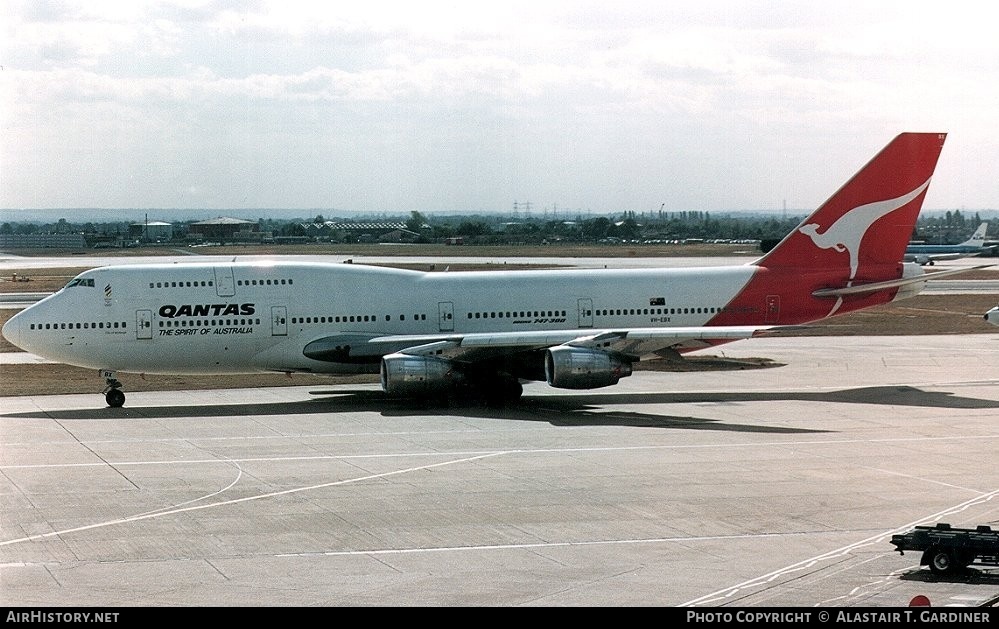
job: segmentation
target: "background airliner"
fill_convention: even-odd
[[[911,244],[907,245],[906,250],[905,261],[915,262],[921,265],[932,265],[937,261],[951,260],[978,255],[992,251],[995,247],[985,245],[989,222],[982,222],[969,239],[959,244],[945,245]]]
[[[18,347],[56,361],[100,370],[107,381],[106,399],[109,406],[122,406],[125,398],[115,372],[154,374],[209,374],[270,372],[349,373],[380,372],[382,388],[391,395],[437,396],[465,390],[496,401],[519,398],[523,381],[538,380],[565,389],[589,389],[617,384],[644,357],[690,351],[751,336],[776,326],[802,324],[915,295],[926,283],[921,267],[901,262],[945,138],[945,133],[905,133],[898,136],[827,201],[762,258],[750,264],[729,267],[428,273],[355,265],[301,262],[157,264],[101,267],[81,273],[58,292],[9,319],[2,333]]]

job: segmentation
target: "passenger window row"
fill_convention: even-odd
[[[342,315],[340,316],[302,317],[291,317],[291,324],[342,323],[373,322],[377,320],[377,315]],[[413,314],[413,320],[418,321],[424,321],[428,318],[426,314]],[[384,315],[384,321],[392,321],[392,315]],[[399,320],[406,321],[406,315],[400,313]]]
[[[532,317],[567,317],[566,310],[556,310],[552,311],[548,310],[530,311],[473,312],[467,313],[467,319],[519,318]]]
[[[215,283],[211,280],[197,280],[195,281],[177,281],[149,282],[149,288],[172,288],[195,287],[213,287]],[[293,279],[284,278],[286,279],[269,279],[237,280],[236,286],[262,286],[293,285]],[[93,280],[74,280],[67,286],[84,285],[93,286]],[[90,284],[82,284],[86,281]]]
[[[209,287],[213,286],[213,281],[210,280],[206,281],[181,281],[159,282],[149,282],[149,288],[171,288],[194,287]]]
[[[37,330],[96,329],[113,329],[126,328],[126,322],[77,322],[73,323],[60,323],[30,324],[29,330]]]
[[[721,312],[722,309],[717,307],[687,307],[685,308],[648,308],[626,309],[597,309],[595,313],[598,316],[633,315],[665,315],[688,314],[708,314]]]
[[[293,284],[293,279],[255,279],[251,280],[237,280],[237,286],[261,286],[265,285],[269,286],[274,285],[289,285]]]

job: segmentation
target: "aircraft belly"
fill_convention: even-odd
[[[260,370],[253,364],[253,358],[261,341],[233,335],[214,334],[211,330],[194,328],[186,330],[171,330],[184,333],[159,336],[154,332],[152,339],[136,339],[133,335],[110,341],[98,338],[80,344],[73,351],[73,359],[66,359],[67,363],[81,366],[137,373],[158,374],[200,374],[253,373]]]
[[[304,342],[297,337],[293,336],[286,338],[279,343],[269,346],[254,354],[248,361],[256,371],[265,372],[297,372],[331,374],[354,374],[377,373],[379,368],[377,357],[370,361],[362,363],[349,363],[315,360],[306,357],[303,353]]]
[[[105,368],[110,364],[118,364],[124,361],[126,355],[124,334],[106,334],[102,332],[66,335],[60,338],[60,343],[48,343],[44,349],[44,355],[51,360],[69,365],[87,368]],[[30,345],[24,348],[28,351],[34,351]]]

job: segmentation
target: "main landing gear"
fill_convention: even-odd
[[[112,371],[102,370],[101,374],[105,379],[107,385],[104,391],[106,401],[109,407],[116,408],[122,407],[125,401],[125,395],[121,389],[123,385],[116,378],[116,374]]]
[[[521,399],[523,388],[518,379],[507,376],[501,376],[488,381],[484,379],[472,382],[470,387],[465,391],[466,397],[471,400],[476,400],[482,402],[491,407],[502,407],[515,404]]]

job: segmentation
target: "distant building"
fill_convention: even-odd
[[[385,231],[399,229],[405,229],[406,225],[404,222],[340,222],[328,221],[322,224],[333,231]]]
[[[258,231],[260,226],[253,221],[227,217],[220,217],[189,224],[189,233],[206,241],[233,242],[237,232]]]
[[[337,221],[326,221],[322,223],[306,223],[301,225],[307,235],[317,240],[330,239],[341,241],[378,242],[407,242],[408,234],[414,234],[407,230],[405,222],[359,222]],[[385,240],[388,235],[389,240]]]
[[[379,242],[386,243],[414,243],[420,238],[420,234],[406,229],[397,229],[381,235],[378,239]]]
[[[133,223],[129,229],[129,236],[131,239],[140,240],[148,242],[165,242],[173,239],[173,224],[160,221],[152,221],[147,223]]]

